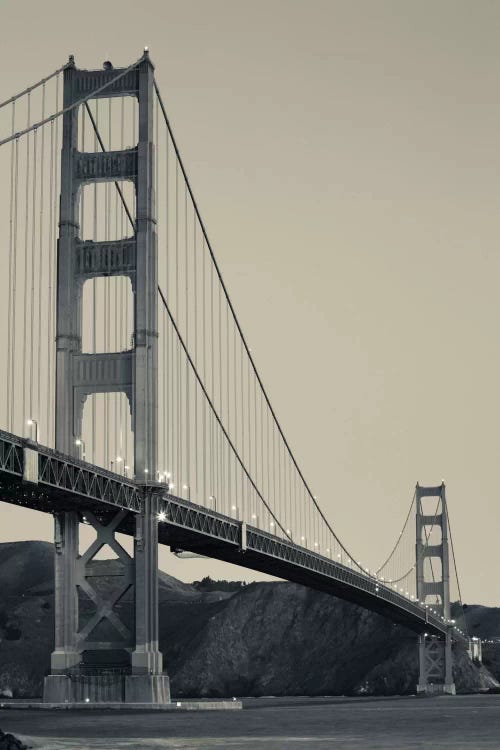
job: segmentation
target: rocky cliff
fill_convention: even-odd
[[[161,573],[160,584],[160,645],[164,653],[174,696],[205,696],[307,694],[400,694],[414,691],[417,680],[416,635],[379,616],[336,598],[289,583],[255,583],[235,591],[203,591]],[[53,547],[47,542],[0,544],[0,694],[29,697],[40,695],[53,644]],[[487,670],[471,663],[464,652],[456,654],[455,680],[459,690],[470,691],[488,688],[497,683]],[[500,610],[469,606],[471,628],[479,636],[488,637],[500,632]],[[126,596],[120,606],[124,621],[132,620],[132,601]],[[492,646],[488,665],[494,670],[500,666],[500,659]]]

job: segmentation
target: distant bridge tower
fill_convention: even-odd
[[[427,603],[428,597],[439,598],[439,603],[433,603],[431,607],[449,622],[451,617],[450,606],[450,587],[448,533],[448,516],[444,481],[439,487],[426,487],[416,486],[416,567],[417,597],[419,601]],[[455,694],[455,685],[453,681],[452,667],[453,663],[451,625],[445,636],[441,637],[425,633],[419,636],[419,680],[416,692],[429,694],[440,693]],[[423,498],[437,498],[432,513],[424,513]],[[434,580],[430,581],[426,575],[426,559],[430,568],[433,560],[438,562],[438,570],[433,566]],[[440,542],[436,544],[428,543],[431,539],[431,530],[440,529]]]
[[[77,70],[72,57],[64,72],[64,108],[68,108],[89,93],[102,88],[97,98],[133,96],[138,100],[138,143],[128,150],[92,153],[78,151],[78,106],[64,113],[61,170],[60,224],[58,248],[56,414],[56,450],[77,457],[76,439],[80,438],[84,403],[91,393],[124,392],[129,401],[132,418],[136,482],[157,476],[157,258],[154,186],[153,101],[153,66],[146,51],[139,64],[129,69]],[[55,516],[55,648],[51,658],[51,674],[45,680],[44,701],[62,703],[80,700],[83,673],[89,700],[123,700],[144,703],[162,703],[169,700],[168,678],[163,673],[162,656],[158,646],[157,495],[145,482],[143,512],[132,517],[127,511],[95,510],[95,515],[87,512],[85,520],[93,526],[98,537],[85,554],[79,556],[78,533],[82,517],[76,506],[68,504]],[[134,293],[134,345],[129,351],[105,353],[82,353],[82,288],[86,279],[112,275],[129,277]],[[79,223],[79,204],[84,184],[127,179],[135,185],[136,207],[136,230],[129,239],[99,242],[83,240]],[[123,678],[111,687],[98,670],[87,675],[81,664],[83,652],[115,652],[130,653],[130,665],[125,665]],[[106,543],[117,553],[113,576],[121,576],[118,594],[106,592],[92,584],[102,574],[102,566],[92,560]],[[135,622],[127,627],[113,607],[129,589],[135,602]],[[115,532],[135,525],[134,554],[133,560],[115,539]],[[83,590],[95,607],[95,612],[82,627],[79,622],[79,590]]]

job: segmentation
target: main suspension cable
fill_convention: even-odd
[[[68,64],[66,64],[59,68],[49,75],[15,95],[4,101],[0,103],[0,109],[9,104],[14,102],[23,96],[29,94],[52,79],[54,77],[58,75],[68,67]]]

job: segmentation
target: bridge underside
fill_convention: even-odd
[[[333,595],[379,614],[419,634],[424,633],[442,635],[446,628],[422,617],[422,610],[385,587],[377,592],[378,584],[370,580],[362,585],[369,584],[372,590],[365,590],[356,585],[356,578],[362,578],[346,567],[248,526],[246,550],[241,546],[241,524],[233,519],[168,495],[167,518],[158,525],[158,541],[175,549],[182,549],[264,573]],[[24,482],[21,477],[13,474],[0,473],[0,501],[48,513],[77,512],[81,521],[87,513],[92,513],[105,526],[116,516],[117,507],[115,503],[76,494],[63,487],[48,487]],[[134,537],[136,511],[125,514],[116,531]],[[177,513],[177,518],[172,518],[172,507]],[[407,607],[401,607],[401,599]]]
[[[267,574],[320,591],[347,601],[372,611],[410,629],[416,633],[430,632],[439,635],[439,630],[430,624],[418,619],[411,613],[396,609],[393,604],[356,588],[346,583],[296,565],[288,561],[248,548],[244,551],[231,545],[224,544],[208,538],[200,539],[193,532],[166,524],[166,529],[160,529],[159,540],[175,549],[182,549]]]

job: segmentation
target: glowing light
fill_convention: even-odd
[[[82,442],[80,438],[79,438],[75,440],[75,445],[80,446],[82,445]],[[29,421],[28,424],[30,423]]]
[[[167,517],[165,512],[162,511],[158,513],[158,521],[162,522],[166,520]]]

